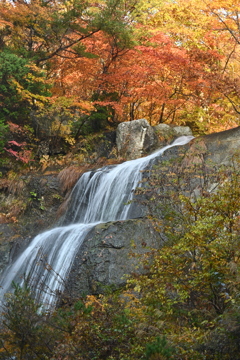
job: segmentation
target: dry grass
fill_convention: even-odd
[[[15,179],[17,178],[11,179],[7,178],[4,178],[0,179],[0,190],[14,195],[18,195],[22,193],[25,188],[26,184],[25,183],[22,179]]]
[[[67,192],[72,189],[80,177],[86,169],[85,169],[82,167],[71,166],[64,169],[58,174],[58,178],[60,182],[61,187],[63,192]]]
[[[58,177],[63,192],[67,192],[72,189],[82,174],[87,171],[96,169],[104,166],[117,164],[121,163],[127,159],[121,158],[117,159],[113,158],[114,159],[99,158],[98,160],[93,163],[87,163],[81,166],[76,166],[72,165],[63,169],[58,175]]]

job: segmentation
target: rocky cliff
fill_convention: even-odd
[[[142,271],[135,268],[138,263],[138,256],[155,248],[161,247],[164,235],[156,231],[152,221],[147,217],[98,225],[92,229],[76,257],[66,284],[66,293],[74,296],[83,293],[97,293],[105,291],[109,288],[122,286],[126,281],[126,275],[134,271]],[[56,175],[32,175],[25,182],[22,191],[28,194],[29,201],[28,205],[19,215],[18,221],[9,223],[5,216],[0,225],[1,236],[0,245],[0,270],[3,270],[6,266],[30,240],[33,236],[51,226],[56,219],[56,214],[63,195],[60,188],[59,181]],[[157,171],[163,170],[167,173],[166,163],[175,159],[181,164],[180,168],[183,173],[189,164],[198,163],[205,164],[213,169],[224,164],[228,166],[231,162],[234,155],[239,153],[240,137],[240,127],[230,130],[197,138],[184,146],[172,148],[166,151],[157,162]],[[145,132],[150,131],[150,146],[141,138],[143,123],[142,119],[138,124],[140,129],[139,138],[143,146],[142,150],[137,144],[137,151],[144,153],[159,146],[165,134],[148,126]],[[131,130],[132,125],[124,125],[125,134],[129,131],[129,136],[124,144],[120,146],[118,139],[119,153],[123,148],[128,155],[132,153],[133,142],[129,141],[132,135]],[[147,203],[151,194],[145,195],[137,194],[138,203]],[[2,190],[2,200],[9,201],[9,197],[14,194],[6,195]],[[170,129],[171,133],[171,139],[174,131]],[[135,136],[138,136],[135,128]],[[165,143],[168,141],[165,136]],[[127,150],[130,145],[131,149]]]
[[[152,248],[160,248],[165,235],[158,231],[157,232],[152,221],[147,216],[140,219],[136,219],[119,222],[113,222],[96,226],[87,237],[76,258],[68,280],[68,290],[71,294],[88,293],[98,293],[109,287],[117,287],[126,283],[126,275],[134,271],[141,271],[138,266],[138,256],[148,251]],[[184,146],[171,148],[165,152],[157,162],[157,171],[165,171],[166,175],[164,178],[167,186],[168,170],[170,173],[171,162],[175,159],[181,172],[178,176],[181,176],[185,171],[189,171],[189,166],[202,164],[207,172],[213,172],[222,165],[229,166],[232,162],[235,155],[239,154],[240,144],[240,127],[226,131],[197,138],[193,140],[188,144]],[[149,201],[154,202],[151,198],[151,193],[139,199],[139,202],[145,203]],[[194,176],[191,181],[191,186],[197,189],[199,185],[198,174],[194,179]],[[161,200],[161,196],[159,196],[157,201]],[[154,208],[158,204],[152,204]],[[158,215],[161,216],[161,209]]]

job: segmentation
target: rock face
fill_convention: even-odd
[[[135,266],[139,263],[139,255],[149,250],[149,248],[161,248],[164,235],[155,231],[151,223],[148,219],[136,219],[119,222],[114,222],[98,225],[91,232],[85,241],[76,258],[68,280],[68,289],[71,294],[77,295],[85,293],[98,293],[103,291],[108,287],[118,287],[126,283],[126,275],[136,270]],[[175,158],[179,158],[183,165],[183,172],[188,166],[188,164],[203,162],[214,161],[216,167],[230,162],[235,151],[239,149],[240,141],[240,127],[231,130],[216,134],[201,137],[184,146],[171,148],[162,155],[160,162],[165,163]],[[198,186],[198,177],[196,177],[196,186]]]
[[[126,274],[130,274],[133,271],[140,271],[140,269],[136,270],[136,266],[139,262],[139,255],[146,253],[152,248],[159,248],[162,244],[160,236],[154,229],[149,219],[135,219],[133,220],[119,221],[100,224],[94,227],[88,235],[75,260],[68,281],[67,291],[73,296],[77,296],[81,294],[100,293],[105,291],[110,287],[117,288],[126,283]]]
[[[124,122],[118,125],[116,137],[117,148],[120,156],[124,156],[128,159],[134,159],[142,156],[143,155],[156,148],[157,144],[157,137],[153,129],[149,124],[146,119],[139,119],[141,120],[136,120],[128,122]]]
[[[136,270],[135,266],[139,263],[139,255],[143,254],[151,248],[160,248],[162,244],[162,235],[155,231],[150,220],[143,218],[138,219],[112,222],[95,226],[88,235],[79,251],[75,260],[66,285],[66,293],[73,295],[102,292],[109,287],[119,287],[127,281],[124,275]],[[56,211],[59,205],[59,196],[60,192],[59,185],[55,176],[48,175],[44,177],[35,177],[30,180],[26,189],[27,195],[34,191],[38,195],[34,195],[24,216],[21,225],[17,223],[10,224],[2,223],[0,227],[0,233],[2,237],[0,244],[0,271],[4,269],[9,261],[19,250],[19,244],[26,241],[27,234],[33,236],[37,232],[44,231],[49,225],[53,223]],[[230,164],[233,156],[240,149],[240,127],[226,131],[201,137],[182,147],[174,147],[166,151],[160,159],[163,163],[179,156],[181,162],[186,165],[194,161],[203,163],[212,162],[217,166]],[[120,129],[125,128],[123,133],[119,129],[118,139],[125,140],[125,144],[131,144],[132,149],[127,150],[127,156],[132,158],[142,155],[142,151],[146,151],[157,145],[155,130],[143,119],[138,121],[120,124]],[[119,144],[119,152],[124,151],[124,146]],[[185,135],[190,131],[186,129]],[[43,203],[45,210],[41,209]],[[138,129],[138,135],[134,132]],[[133,140],[136,135],[137,141]]]
[[[237,153],[240,154],[240,125],[239,127],[217,133],[215,133],[201,137],[198,141],[204,142],[206,148],[205,157],[205,161],[210,161],[215,164],[229,165],[232,161],[233,156]]]
[[[10,261],[11,260],[10,255],[11,257],[11,251],[13,244],[13,243],[11,240],[14,237],[15,233],[13,229],[7,224],[0,224],[0,232],[2,239],[2,240],[2,242],[0,238],[0,274],[6,267]],[[9,241],[3,241],[3,240],[8,239],[9,239]]]

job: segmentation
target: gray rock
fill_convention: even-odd
[[[154,127],[154,131],[156,132],[158,139],[158,146],[163,146],[165,145],[176,138],[182,136],[189,136],[193,135],[191,130],[190,127],[186,126],[171,126],[167,124],[159,124],[155,126]]]
[[[210,135],[203,136],[198,140],[205,143],[206,149],[204,159],[206,162],[221,165],[227,165],[231,164],[234,156],[240,153],[240,125],[239,127],[217,133],[210,134]]]
[[[167,133],[171,131],[172,129],[173,128],[169,125],[167,124],[162,123],[164,124],[159,124],[155,126],[154,125],[154,129],[158,132],[165,133],[163,132]]]
[[[133,220],[119,221],[100,224],[93,228],[85,240],[75,260],[67,284],[67,292],[73,296],[79,296],[79,294],[91,294],[104,292],[107,288],[111,287],[118,288],[126,283],[126,276],[133,272],[138,272],[143,270],[136,267],[139,263],[139,256],[150,251],[151,248],[158,248],[163,244],[160,235],[154,229],[149,219],[135,219]]]
[[[175,137],[175,132],[174,134],[173,128],[166,124],[159,124],[153,127],[153,128],[156,134],[158,141],[158,146],[159,148],[166,145],[172,141]]]
[[[186,126],[175,126],[174,125],[173,130],[177,137],[178,136],[191,136],[193,135],[192,133],[192,129],[191,131],[190,127]]]
[[[128,159],[134,159],[140,157],[150,151],[156,148],[157,144],[157,137],[154,130],[149,124],[146,119],[141,119],[132,121],[120,123],[117,128],[116,139],[118,154],[127,158]]]
[[[126,283],[126,275],[136,270],[136,265],[139,265],[139,255],[149,250],[149,248],[160,248],[162,244],[163,235],[155,232],[150,221],[146,219],[137,219],[119,222],[112,222],[96,226],[87,237],[75,260],[73,267],[68,280],[68,289],[71,294],[75,296],[85,293],[85,294],[102,292],[108,287],[114,287],[118,288]],[[175,147],[168,150],[164,153],[160,160],[163,163],[174,158],[181,158],[183,172],[189,165],[210,160],[215,162],[215,166],[221,166],[226,160],[230,161],[235,151],[239,149],[240,141],[240,127],[217,134],[200,137],[184,147]],[[196,186],[198,186],[198,177],[195,178]],[[159,203],[155,205],[161,207]],[[142,271],[139,267],[137,271]]]
[[[160,124],[152,128],[146,119],[140,119],[128,122],[124,122],[118,125],[116,136],[116,140],[118,152],[119,155],[127,158],[128,159],[134,159],[146,154],[153,150],[170,142],[176,138],[180,136],[187,135],[192,135],[191,129],[187,126],[172,126],[165,124]]]

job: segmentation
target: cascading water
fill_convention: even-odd
[[[96,171],[88,172],[82,175],[73,189],[71,196],[71,205],[66,215],[64,223],[71,221],[71,225],[54,228],[41,234],[34,238],[25,250],[5,271],[1,283],[0,297],[2,298],[5,293],[11,291],[12,282],[21,283],[24,281],[24,276],[26,276],[28,283],[34,290],[36,298],[46,307],[53,307],[56,303],[58,296],[63,291],[64,285],[64,281],[67,277],[76,254],[88,232],[98,223],[119,220],[125,220],[131,218],[131,201],[134,195],[134,191],[142,179],[142,171],[151,165],[152,161],[161,155],[167,149],[174,146],[185,145],[194,137],[190,136],[182,136],[169,145],[144,158],[128,161],[118,165],[110,167],[104,167]]]

